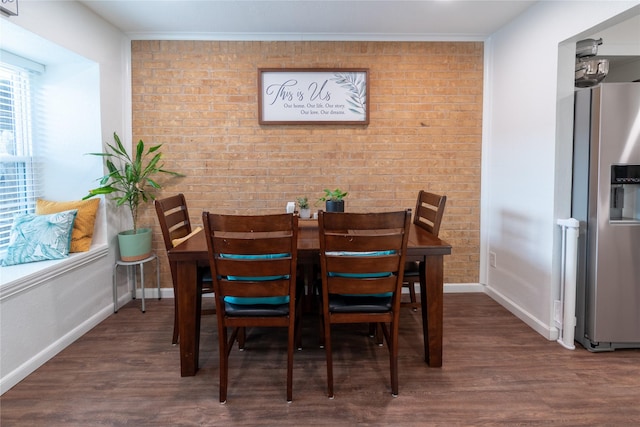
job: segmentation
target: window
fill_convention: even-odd
[[[15,215],[34,211],[36,198],[40,196],[40,186],[39,169],[33,150],[35,92],[37,91],[36,79],[37,74],[26,68],[3,62],[0,65],[0,251],[4,250],[8,244],[11,224]],[[3,53],[3,58],[9,56]]]

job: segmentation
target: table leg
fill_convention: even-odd
[[[425,362],[432,367],[442,367],[442,361],[443,316],[443,256],[436,255],[432,256],[426,256],[424,261],[420,261],[420,284],[421,290],[420,295],[422,307],[423,333],[424,340]]]
[[[317,307],[315,306],[316,300],[316,296],[313,294],[315,278],[314,272],[315,266],[313,257],[301,257],[299,253],[298,264],[300,277],[305,286],[303,288],[304,292],[302,295],[296,296],[303,299],[302,310],[306,313],[314,311]]]
[[[197,263],[186,261],[177,263],[178,320],[179,328],[180,360],[181,370],[181,376],[194,376],[198,368],[199,345],[200,329],[200,316],[198,312],[197,269]]]

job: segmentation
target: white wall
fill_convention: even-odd
[[[570,217],[571,159],[574,64],[575,58],[575,43],[598,28],[615,24],[640,13],[640,1],[594,1],[590,2],[540,2],[528,9],[525,13],[495,34],[487,42],[487,65],[484,122],[482,224],[485,245],[480,256],[483,264],[481,279],[490,295],[548,339],[556,339],[558,331],[553,325],[553,300],[559,297],[560,230],[555,220]],[[489,253],[496,254],[496,268],[488,265]],[[630,44],[635,45],[640,41],[632,32]]]
[[[597,28],[595,32],[588,35],[588,38],[598,39],[603,38],[603,44],[598,47],[598,56],[613,57],[617,57],[617,62],[611,66],[605,82],[619,82],[640,81],[640,14],[619,24],[602,30]]]
[[[73,200],[82,198],[104,172],[100,159],[83,153],[101,151],[103,141],[110,141],[114,131],[130,140],[130,41],[119,31],[76,2],[20,0],[18,17],[1,17],[2,48],[18,55],[25,55],[46,65],[48,69],[45,90],[56,90],[57,105],[46,104],[57,112],[46,125],[45,149],[47,153],[45,171],[46,175],[45,197],[54,200]],[[112,313],[111,269],[115,258],[115,237],[123,219],[108,208],[106,217],[102,211],[98,219],[101,229],[97,239],[102,241],[102,248],[93,254],[77,256],[67,261],[63,272],[41,274],[19,285],[0,288],[0,347],[2,362],[0,366],[0,392],[3,393],[54,355]],[[23,267],[28,272],[31,265]]]

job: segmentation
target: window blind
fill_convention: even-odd
[[[0,252],[8,245],[11,225],[15,216],[19,214],[35,212],[35,199],[40,197],[41,191],[40,179],[42,169],[38,163],[33,148],[34,122],[33,116],[34,108],[37,104],[37,74],[26,68],[4,62],[0,62]]]

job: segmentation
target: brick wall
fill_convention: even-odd
[[[347,211],[385,210],[414,207],[418,190],[423,189],[449,196],[440,235],[453,246],[452,256],[445,257],[445,283],[478,282],[483,63],[483,45],[479,42],[274,42],[210,41],[133,41],[132,46],[133,137],[149,144],[162,143],[166,169],[184,172],[188,177],[166,184],[160,197],[180,192],[185,194],[194,224],[200,224],[202,210],[245,214],[284,212],[285,203],[305,194],[314,202],[325,188],[340,188],[350,193],[345,200]],[[369,68],[370,125],[258,125],[257,69],[267,67]],[[154,246],[162,258],[162,286],[171,287],[171,279],[153,206],[148,205],[141,212],[140,224],[154,224]]]

